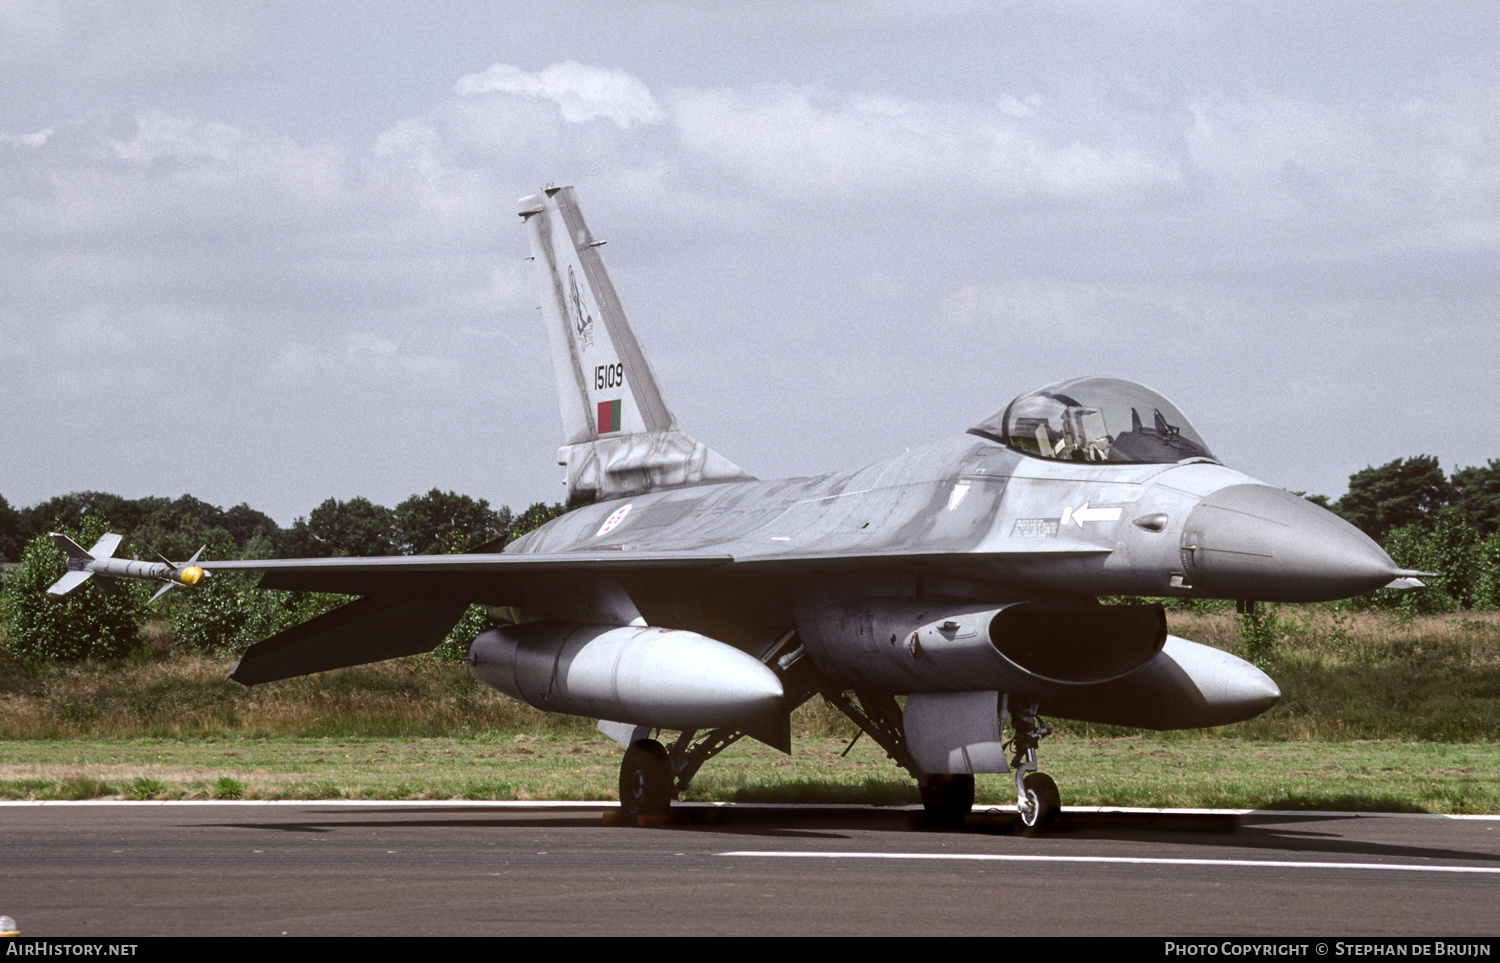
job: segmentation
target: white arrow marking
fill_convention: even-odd
[[[1060,524],[1066,525],[1070,520],[1074,522],[1081,528],[1085,522],[1106,521],[1118,521],[1121,516],[1122,509],[1118,507],[1110,508],[1090,508],[1086,501],[1079,509],[1066,508]]]

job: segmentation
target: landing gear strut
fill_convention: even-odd
[[[1054,780],[1046,774],[1038,771],[1037,750],[1040,740],[1052,732],[1051,727],[1036,717],[1038,703],[1035,699],[1021,700],[1009,709],[1015,734],[1009,744],[1014,756],[1010,764],[1015,773],[1018,813],[1020,817],[1019,831],[1026,836],[1042,835],[1049,829],[1060,806],[1060,795]]]
[[[668,812],[673,792],[673,782],[670,759],[667,751],[661,743],[653,739],[641,739],[632,743],[624,754],[620,772],[619,791],[622,811],[628,816],[661,816]]]

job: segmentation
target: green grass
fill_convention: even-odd
[[[47,739],[100,736],[210,737],[259,736],[412,738],[488,732],[589,733],[592,722],[532,710],[477,683],[462,664],[421,656],[247,688],[226,679],[234,660],[174,650],[156,625],[135,657],[112,662],[26,667],[0,654],[0,739]],[[1257,719],[1213,731],[1218,738],[1337,741],[1385,739],[1451,742],[1500,741],[1500,612],[1404,619],[1384,614],[1343,611],[1334,606],[1266,607],[1259,629],[1261,663],[1283,689],[1283,701]],[[1169,613],[1173,633],[1249,657],[1234,614],[1226,605]],[[816,701],[793,716],[796,730],[805,736],[851,734],[848,722]],[[1057,721],[1060,731],[1083,736],[1128,735],[1129,729]]]
[[[314,738],[93,739],[12,741],[0,766],[0,798],[17,799],[531,799],[616,800],[619,747],[599,736],[490,733],[462,738],[370,739]],[[1043,744],[1043,766],[1060,781],[1065,805],[1103,805],[1500,813],[1500,744],[1268,742],[1166,734],[1092,739],[1057,734]],[[758,743],[741,742],[703,768],[688,792],[688,800],[903,805],[917,802],[915,783],[864,739],[845,757],[841,738],[798,737],[790,758]],[[1014,800],[1010,776],[979,776],[978,800],[1003,805]]]
[[[157,625],[134,657],[116,662],[27,667],[0,657],[0,798],[493,799],[615,799],[620,749],[594,732],[593,721],[540,713],[477,684],[462,665],[423,656],[246,689],[226,679],[233,660],[176,651]],[[1285,692],[1280,704],[1255,720],[1214,730],[1156,733],[1053,720],[1059,731],[1043,745],[1043,766],[1058,778],[1066,805],[1198,806],[1500,813],[1500,612],[1406,619],[1330,606],[1268,607],[1257,628],[1255,652],[1247,650],[1234,614],[1223,605],[1170,613],[1173,633],[1247,656],[1254,654]],[[794,714],[795,754],[790,758],[747,739],[704,767],[688,792],[689,799],[796,802],[915,803],[915,786],[868,738],[841,757],[854,728],[817,698]],[[1008,776],[979,777],[980,802],[1008,803],[1014,790]]]

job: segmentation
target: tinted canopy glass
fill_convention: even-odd
[[[1017,397],[1005,409],[969,431],[1029,455],[1056,460],[1126,464],[1174,463],[1188,458],[1214,458],[1186,417],[1163,396],[1141,385],[1115,378],[1081,378],[1057,383]]]

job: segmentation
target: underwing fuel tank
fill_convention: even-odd
[[[1149,662],[1161,649],[1167,637],[1165,614],[1160,605],[1099,605],[1029,601],[1000,605],[933,596],[896,599],[883,598],[827,602],[797,613],[798,632],[815,663],[832,681],[849,686],[902,693],[996,690],[1041,695],[1118,678]]]
[[[750,655],[717,640],[688,631],[640,626],[615,626],[559,621],[540,621],[487,630],[473,641],[469,655],[471,671],[480,682],[542,710],[661,728],[683,730],[745,725],[766,718],[782,704],[783,687],[772,670]]]

